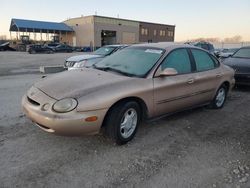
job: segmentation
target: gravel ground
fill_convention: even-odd
[[[70,54],[34,55],[13,52],[11,53],[0,53],[0,70],[9,70],[9,76],[0,76],[0,178],[0,187],[102,187],[147,187],[192,188],[201,187],[250,188],[250,110],[250,88],[235,89],[229,97],[225,107],[220,110],[211,110],[204,107],[176,114],[172,116],[155,121],[142,123],[134,140],[125,146],[118,146],[101,136],[81,137],[62,137],[49,134],[44,132],[35,126],[22,113],[20,104],[22,96],[33,83],[41,78],[41,74],[30,74],[26,71],[15,75],[12,70],[18,70],[19,65],[26,67],[26,58],[28,67],[35,67],[49,61],[55,63],[59,62]],[[7,64],[8,57],[12,60]]]

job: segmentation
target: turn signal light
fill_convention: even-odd
[[[87,122],[92,122],[97,121],[98,117],[96,116],[92,116],[87,118],[84,120]]]

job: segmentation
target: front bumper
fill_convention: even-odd
[[[83,68],[70,67],[66,68],[69,70],[67,71],[78,70]]]
[[[250,74],[249,73],[243,74],[245,73],[239,74],[241,73],[239,73],[235,74],[235,76],[236,84],[241,85],[250,85]]]
[[[46,112],[43,108],[44,104],[40,104],[40,101],[44,101],[52,107],[52,106],[56,100],[49,97],[41,92],[38,95],[40,100],[39,101],[35,99],[39,104],[35,104],[31,103],[26,94],[22,99],[22,104],[23,110],[27,117],[31,119],[35,124],[43,130],[47,132],[56,134],[61,135],[70,136],[91,135],[99,133],[105,115],[108,109],[97,110],[84,112],[80,112],[76,111],[76,109],[70,112],[66,113],[55,113],[50,107]],[[92,116],[96,116],[99,118],[95,121],[91,122],[86,122],[85,119]]]

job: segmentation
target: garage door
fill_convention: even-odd
[[[125,44],[131,44],[136,43],[136,34],[135,33],[127,32],[123,32],[122,35],[122,43]]]

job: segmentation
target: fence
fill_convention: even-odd
[[[214,47],[217,48],[223,48],[221,49],[230,48],[238,48],[246,46],[250,46],[250,42],[242,42],[240,43],[213,43]]]

